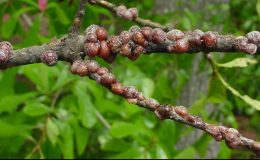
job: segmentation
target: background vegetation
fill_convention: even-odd
[[[83,78],[70,74],[67,70],[70,65],[60,62],[57,66],[52,68],[40,64],[36,64],[11,68],[0,72],[0,157],[5,158],[96,158],[229,158],[241,157],[248,158],[254,156],[247,152],[235,151],[227,148],[224,142],[217,143],[210,137],[192,128],[168,121],[160,121],[152,114],[126,102],[121,98],[113,95],[103,88],[87,78]],[[250,65],[240,69],[232,61],[231,68],[222,67],[218,70],[230,86],[223,84],[218,77],[211,74],[212,69],[202,54],[186,54],[178,55],[152,54],[148,56],[143,56],[133,63],[125,58],[120,57],[110,66],[114,72],[124,84],[137,86],[147,96],[155,98],[161,102],[188,106],[191,112],[202,117],[206,121],[218,123],[237,128],[247,137],[260,140],[259,112],[237,96],[233,95],[230,85],[239,91],[242,95],[246,94],[255,99],[260,100],[259,88],[260,72],[259,57],[246,56],[242,54],[230,54],[212,53],[214,59],[219,63],[225,63],[241,57],[255,61]],[[164,24],[174,24],[176,28],[184,30],[193,30],[197,28],[207,31],[212,30],[239,35],[244,35],[247,31],[259,30],[260,18],[260,1],[254,0],[226,1],[202,4],[196,9],[191,7],[202,1],[198,0],[184,1],[166,1],[178,4],[173,9],[169,10],[159,8],[157,0],[114,0],[110,2],[118,4],[122,3],[130,7],[138,7],[140,16]],[[78,1],[72,0],[48,1],[46,8],[39,8],[37,1],[25,0],[1,0],[0,5],[0,40],[6,40],[11,41],[16,49],[41,44],[66,35],[71,22],[78,7]],[[108,10],[96,6],[87,5],[83,27],[93,24],[98,24],[106,27],[111,34],[117,34],[135,24],[113,16]],[[197,85],[207,87],[203,90]],[[201,81],[200,76],[207,77]],[[106,65],[103,61],[99,60],[102,64]]]

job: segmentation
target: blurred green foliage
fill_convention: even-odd
[[[0,157],[5,158],[154,158],[187,158],[206,157],[209,143],[215,140],[204,134],[191,145],[185,148],[179,149],[175,146],[182,137],[191,133],[194,129],[185,127],[181,124],[169,121],[160,121],[149,112],[128,103],[123,99],[113,95],[103,88],[87,78],[82,78],[68,73],[69,65],[60,61],[57,66],[50,68],[41,64],[36,64],[11,68],[0,72]],[[216,123],[220,122],[228,126],[236,127],[247,136],[260,140],[259,112],[249,105],[251,103],[256,104],[260,101],[250,99],[248,104],[233,92],[240,92],[241,96],[245,94],[259,100],[260,76],[259,57],[255,58],[241,54],[221,54],[215,53],[214,58],[218,63],[218,70],[222,77],[212,74],[207,61],[203,59],[199,72],[208,71],[209,84],[204,84],[209,86],[209,93],[197,93],[201,96],[190,108],[190,112],[201,116],[204,120]],[[78,1],[49,0],[45,11],[41,12],[36,1],[26,0],[9,0],[0,2],[0,39],[11,41],[16,49],[33,45],[38,45],[66,35],[78,6]],[[191,77],[192,67],[192,62],[197,55],[167,55],[152,54],[148,56],[143,56],[135,62],[120,57],[110,66],[121,81],[127,85],[134,85],[147,96],[155,98],[161,102],[175,104],[180,96],[183,89]],[[213,30],[221,28],[221,33],[243,34],[252,30],[259,30],[260,10],[260,0],[253,0],[249,2],[245,0],[238,1],[232,0],[228,3],[204,6],[209,12],[218,12],[205,22],[203,12],[192,13],[187,7],[180,14],[178,10],[159,14],[154,12],[155,1],[140,0],[126,1],[110,1],[117,4],[123,3],[130,7],[138,7],[141,16],[163,24],[176,23],[177,28],[186,30],[199,28],[203,30]],[[118,33],[123,30],[127,30],[133,23],[113,16],[108,10],[100,7],[88,5],[82,29],[94,23],[104,26],[109,30],[110,34]],[[234,151],[227,148],[222,141],[216,158],[225,158],[240,157],[248,158],[253,155],[248,152]],[[206,104],[215,104],[214,113],[208,113],[205,109]],[[230,14],[226,15],[217,10],[224,10]],[[193,0],[189,3],[197,3]],[[107,66],[103,61],[99,60],[103,64]],[[233,87],[234,91],[228,87]]]

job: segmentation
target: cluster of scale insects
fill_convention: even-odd
[[[260,41],[260,32],[255,31],[248,33],[245,37],[221,36],[216,32],[204,32],[200,30],[197,30],[185,32],[175,29],[170,31],[166,33],[162,29],[158,28],[143,27],[141,28],[134,26],[129,29],[129,31],[122,31],[118,36],[112,36],[108,37],[107,31],[102,27],[96,25],[92,25],[86,29],[85,33],[86,39],[84,46],[84,51],[88,57],[93,57],[97,56],[102,58],[108,62],[113,62],[118,54],[127,57],[131,60],[136,60],[142,53],[147,54],[151,51],[151,46],[158,46],[162,44],[167,45],[167,52],[172,53],[183,53],[191,51],[199,51],[203,49],[218,49],[225,48],[222,43],[228,41],[232,42],[233,48],[238,51],[244,52],[250,54],[255,54],[257,51],[258,45]]]

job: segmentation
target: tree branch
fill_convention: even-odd
[[[96,61],[90,60],[80,60],[76,61],[72,64],[71,71],[72,73],[77,74],[81,76],[87,76],[98,83],[107,88],[114,94],[119,95],[128,100],[129,103],[132,103],[149,110],[155,113],[155,114],[160,120],[169,119],[188,125],[189,125],[195,128],[200,129],[206,132],[218,141],[224,140],[226,142],[227,146],[233,149],[247,149],[259,155],[260,155],[260,142],[255,141],[244,137],[235,129],[208,123],[204,122],[201,118],[189,114],[187,108],[180,106],[175,106],[168,104],[167,105],[158,103],[155,99],[149,98],[144,97],[142,92],[138,91],[135,87],[131,86],[123,86],[110,71],[106,68],[99,65]]]
[[[123,5],[119,6],[117,6],[114,4],[104,0],[91,0],[89,1],[93,4],[95,4],[107,9],[118,16],[123,18],[127,20],[130,20],[142,26],[149,26],[153,28],[160,28],[164,30],[164,31],[168,31],[172,28],[164,26],[158,23],[152,21],[148,19],[144,19],[138,16],[138,11],[136,8],[132,8],[128,9],[124,6]]]
[[[72,62],[77,59],[87,56],[92,57],[99,56],[108,62],[112,62],[117,54],[127,57],[132,60],[136,60],[141,54],[159,53],[157,54],[170,53],[174,53],[181,54],[179,53],[218,52],[242,52],[248,54],[260,54],[260,36],[255,36],[260,34],[260,32],[256,31],[251,32],[244,36],[236,37],[232,35],[221,35],[216,32],[203,32],[199,30],[184,32],[175,29],[166,33],[158,28],[153,29],[148,27],[139,28],[136,26],[131,27],[129,31],[123,31],[120,35],[112,36],[99,40],[96,34],[99,28],[99,34],[104,34],[103,36],[107,37],[105,29],[94,24],[86,29],[84,35],[79,35],[72,37],[66,37],[43,45],[20,49],[13,51],[13,53],[9,55],[8,60],[1,61],[1,53],[0,56],[0,68],[5,68],[27,64],[38,63],[42,62],[41,55],[47,51],[51,50],[57,53],[58,59],[63,61]],[[112,55],[114,58],[110,59]],[[1,44],[0,49],[1,51]]]
[[[80,26],[82,22],[82,20],[85,14],[85,7],[88,0],[81,0],[80,3],[79,8],[77,12],[73,21],[73,23],[69,30],[69,36],[76,35],[80,34],[79,33]]]
[[[229,147],[235,149],[247,149],[259,155],[260,153],[260,143],[242,136],[236,129],[210,124],[203,121],[197,116],[190,115],[185,107],[160,104],[154,99],[144,97],[142,93],[137,90],[133,87],[125,87],[117,81],[115,76],[111,73],[105,67],[101,67],[96,61],[87,59],[99,56],[108,62],[112,62],[118,54],[125,56],[133,60],[137,59],[141,53],[149,54],[150,53],[184,53],[211,52],[243,52],[249,54],[259,54],[260,38],[260,32],[256,31],[251,32],[243,37],[236,37],[232,35],[221,35],[215,32],[203,32],[199,30],[184,32],[177,30],[173,30],[166,33],[161,29],[157,28],[153,29],[148,27],[139,28],[135,26],[128,31],[123,32],[119,35],[107,37],[107,33],[105,29],[96,25],[92,25],[81,35],[70,36],[39,46],[34,46],[13,51],[10,42],[0,42],[0,68],[5,68],[27,64],[44,62],[46,64],[51,66],[55,64],[58,60],[72,63],[71,72],[83,76],[87,76],[109,89],[112,93],[122,96],[130,102],[154,112],[157,117],[161,119],[170,119],[202,130],[208,133],[218,141],[224,140]]]

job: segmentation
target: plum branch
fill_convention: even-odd
[[[210,31],[204,32],[198,30],[183,32],[179,30],[175,29],[168,32],[165,32],[159,28],[144,27],[140,28],[136,26],[131,27],[129,31],[123,31],[118,35],[108,36],[106,30],[102,27],[96,25],[92,25],[87,28],[83,34],[75,35],[71,37],[69,36],[62,39],[55,40],[47,44],[20,49],[12,51],[10,42],[7,44],[11,47],[7,52],[6,49],[0,48],[0,68],[5,68],[27,64],[36,63],[42,63],[41,55],[45,52],[51,50],[57,53],[57,60],[61,60],[69,62],[73,62],[75,59],[82,58],[86,56],[93,58],[97,56],[110,63],[114,61],[117,55],[127,57],[131,60],[136,60],[141,54],[148,55],[152,53],[157,54],[174,54],[207,52],[230,52],[239,53],[241,52],[246,54],[257,55],[260,53],[260,32],[256,31],[249,32],[246,36],[220,35],[219,33]],[[1,42],[2,45],[8,42]]]
[[[229,148],[236,149],[247,149],[260,156],[260,142],[243,137],[236,129],[207,123],[200,118],[196,116],[189,114],[186,107],[167,104],[162,104],[151,98],[144,97],[143,93],[139,91],[133,86],[125,86],[117,80],[116,76],[105,67],[100,66],[93,58],[99,57],[105,60],[106,62],[111,63],[115,60],[117,55],[125,56],[131,60],[135,60],[142,54],[148,55],[152,53],[164,54],[162,53],[174,54],[207,52],[232,52],[237,53],[241,52],[246,54],[257,55],[260,53],[260,32],[256,31],[252,31],[244,36],[224,35],[212,31],[204,32],[200,30],[188,31],[184,32],[176,29],[170,30],[168,28],[154,22],[140,18],[136,9],[129,9],[112,4],[103,0],[91,0],[91,4],[97,4],[110,10],[124,18],[146,26],[141,28],[134,26],[127,31],[123,31],[118,35],[109,36],[105,28],[95,25],[89,26],[84,32],[80,34],[79,30],[81,22],[85,12],[86,0],[81,0],[80,6],[68,35],[64,38],[53,41],[49,43],[16,50],[13,50],[12,45],[5,41],[0,43],[0,68],[3,69],[11,67],[36,63],[44,63],[49,66],[55,66],[58,60],[71,63],[71,73],[82,76],[86,76],[105,87],[114,94],[121,96],[129,102],[151,111],[161,120],[168,119],[185,124],[204,131],[210,135],[218,141],[224,140]]]
[[[259,155],[260,151],[260,143],[250,139],[244,137],[235,129],[208,123],[205,122],[200,118],[196,116],[189,114],[187,108],[182,106],[175,106],[168,104],[161,104],[154,99],[145,97],[142,92],[138,91],[134,86],[123,86],[116,78],[106,67],[100,66],[96,61],[92,60],[78,60],[73,63],[71,67],[71,71],[73,74],[77,74],[81,76],[87,76],[91,79],[95,81],[108,89],[116,95],[119,95],[126,99],[130,103],[135,104],[141,107],[149,110],[155,113],[156,117],[162,120],[166,119],[170,119],[202,130],[206,132],[213,137],[217,141],[225,140],[227,146],[233,149],[247,149],[252,151]]]
[[[98,5],[102,7],[107,9],[118,16],[127,20],[129,20],[133,21],[138,24],[142,26],[149,26],[153,28],[160,28],[166,31],[168,31],[172,28],[169,27],[166,27],[158,23],[152,21],[148,19],[144,19],[140,17],[139,18],[138,11],[136,8],[131,8],[127,9],[124,5],[117,6],[114,4],[104,0],[90,0],[90,3],[96,5]]]
[[[80,3],[79,8],[77,12],[73,21],[73,23],[70,29],[69,28],[69,32],[71,36],[76,34],[77,36],[79,33],[79,31],[82,20],[85,14],[85,7],[87,3],[87,0],[81,0]]]

